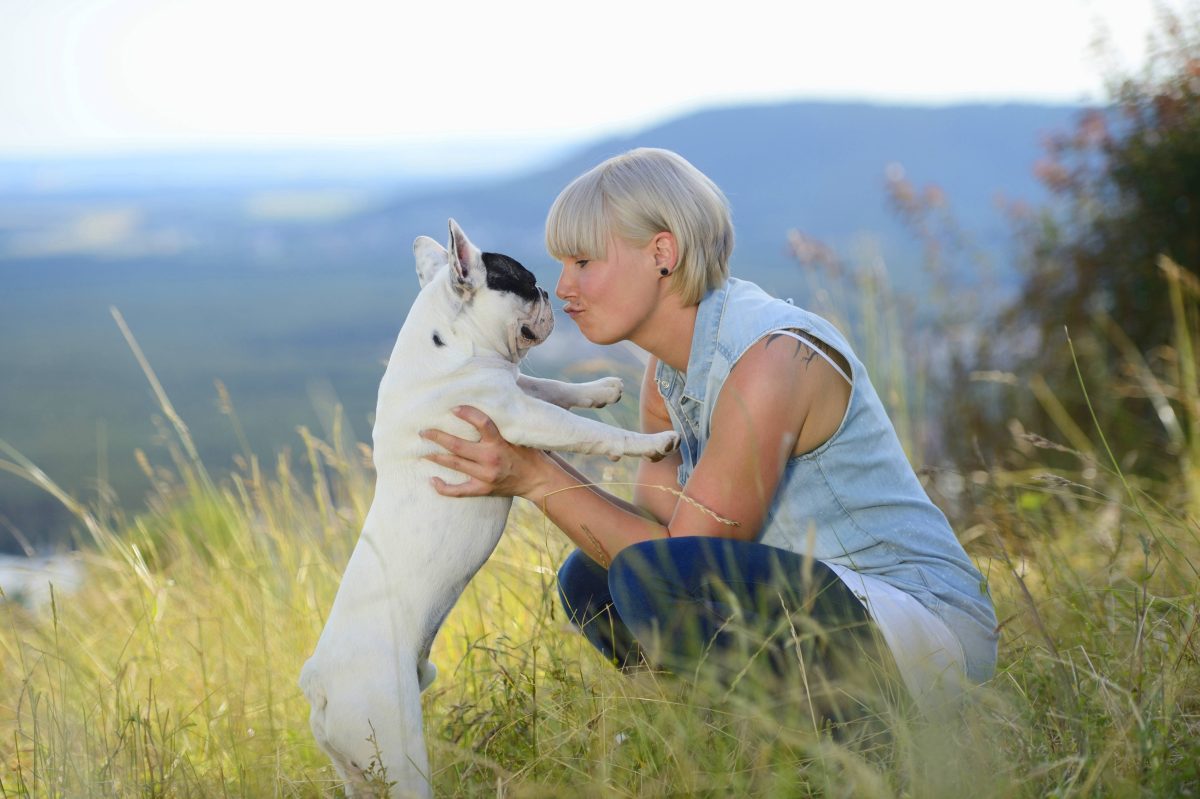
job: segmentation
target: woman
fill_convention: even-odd
[[[996,654],[995,616],[983,579],[919,484],[864,369],[843,335],[827,321],[727,275],[734,235],[727,201],[716,185],[683,158],[666,150],[638,149],[610,159],[576,179],[557,198],[546,221],[547,248],[564,266],[555,292],[585,337],[598,344],[630,341],[650,353],[641,392],[641,427],[647,432],[675,429],[681,436],[680,450],[660,462],[639,464],[632,504],[598,489],[556,455],[510,445],[483,414],[468,407],[458,413],[481,432],[477,443],[436,431],[422,433],[448,451],[430,458],[471,478],[457,486],[434,480],[443,496],[518,495],[536,504],[578,547],[559,572],[559,587],[566,610],[592,643],[619,665],[633,666],[643,656],[655,665],[688,674],[704,664],[726,683],[737,681],[751,659],[784,676],[815,667],[829,677],[860,655],[879,632],[911,693],[927,707],[966,680],[982,682],[993,674]]]

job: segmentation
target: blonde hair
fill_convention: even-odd
[[[546,223],[546,248],[558,260],[580,257],[605,259],[610,235],[617,236],[639,247],[648,244],[659,232],[670,232],[675,238],[678,258],[671,281],[671,290],[680,294],[685,305],[697,305],[707,292],[724,284],[728,276],[728,262],[735,241],[730,207],[723,193],[708,177],[678,154],[664,149],[638,148],[607,160],[574,180],[558,195],[549,212]]]

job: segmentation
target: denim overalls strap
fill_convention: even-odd
[[[835,349],[849,365],[852,387],[846,414],[834,435],[814,451],[789,459],[757,541],[879,578],[915,598],[949,626],[962,643],[969,677],[982,682],[994,669],[996,648],[995,615],[985,582],[958,542],[944,515],[929,499],[916,476],[862,364],[841,332],[824,318],[769,295],[752,283],[731,278],[721,287],[709,292],[699,304],[686,374],[660,362],[654,376],[674,428],[681,436],[678,482],[684,487],[703,455],[722,386],[737,360],[757,341],[774,330],[796,330]]]

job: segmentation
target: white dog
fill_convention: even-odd
[[[469,404],[489,415],[508,442],[545,449],[660,458],[679,445],[675,432],[640,435],[571,414],[564,407],[601,407],[621,398],[621,381],[613,377],[576,385],[521,376],[517,366],[526,351],[546,338],[554,324],[548,297],[525,268],[508,256],[478,251],[451,219],[449,251],[425,236],[413,242],[421,289],[399,334],[380,387],[373,438],[377,479],[375,496],[316,649],[301,671],[300,684],[311,706],[310,724],[318,744],[329,755],[350,793],[381,787],[384,776],[393,796],[430,796],[429,767],[423,736],[420,693],[437,674],[428,657],[437,630],[466,585],[494,549],[504,527],[512,499],[499,497],[446,498],[430,485],[433,475],[458,483],[464,477],[422,458],[438,448],[418,436],[418,430],[437,428],[463,437],[478,438],[474,428],[450,413],[455,406]]]

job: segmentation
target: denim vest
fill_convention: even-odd
[[[981,683],[993,674],[996,657],[996,617],[983,578],[964,551],[941,511],[931,502],[919,482],[864,368],[841,333],[825,319],[769,295],[753,283],[730,278],[724,286],[708,293],[699,305],[686,375],[660,362],[655,376],[673,426],[681,436],[679,482],[684,487],[704,452],[719,393],[734,364],[749,347],[771,331],[793,328],[835,348],[851,366],[852,388],[847,411],[834,436],[815,450],[789,460],[758,537],[758,542],[840,565],[879,578],[916,598],[951,629],[963,646],[968,678]]]

